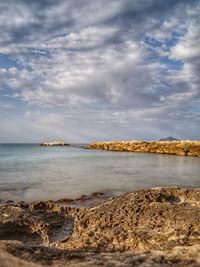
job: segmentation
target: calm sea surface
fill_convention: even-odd
[[[37,145],[1,144],[0,147],[0,199],[22,200],[27,201],[47,199],[57,199],[65,197],[78,197],[84,194],[89,194],[95,191],[107,192],[116,195],[129,191],[146,188],[160,186],[200,187],[200,158],[187,157],[142,153],[114,152],[95,150],[88,150],[77,147],[41,147]]]

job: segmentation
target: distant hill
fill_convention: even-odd
[[[180,140],[170,136],[169,137],[163,138],[162,138],[158,141],[180,141]]]

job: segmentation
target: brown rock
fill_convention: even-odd
[[[142,190],[131,193],[127,193],[121,196],[107,201],[91,208],[60,207],[53,202],[34,202],[28,206],[22,207],[12,204],[0,204],[0,253],[1,267],[22,266],[36,266],[84,266],[162,266],[194,266],[200,266],[200,189],[158,188]]]
[[[140,152],[161,153],[162,154],[175,154],[181,156],[200,156],[200,141],[161,141],[153,142],[129,141],[125,141],[117,142],[119,141],[114,141],[112,142],[94,142],[87,146],[87,148],[92,149],[99,149],[115,151],[119,151]]]

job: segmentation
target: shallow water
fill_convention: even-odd
[[[2,144],[0,147],[0,199],[6,199],[30,201],[34,200],[51,199],[55,200],[63,197],[70,198],[78,197],[84,194],[89,194],[95,191],[105,192],[118,195],[124,192],[151,187],[166,186],[200,187],[200,158],[186,157],[145,153],[115,152],[96,150],[88,150],[78,147],[41,147],[37,145],[10,145]]]

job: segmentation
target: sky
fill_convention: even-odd
[[[70,143],[83,143],[98,140],[156,140],[170,135],[180,139],[200,139],[200,0],[67,0],[0,0],[0,143],[15,142],[39,142],[49,140],[60,139]]]

